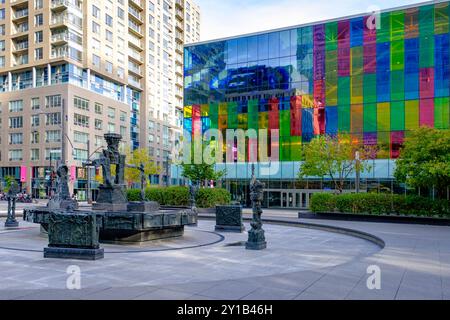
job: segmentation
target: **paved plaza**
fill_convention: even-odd
[[[214,232],[214,222],[209,219],[202,219],[197,227],[187,227],[184,238],[151,242],[141,246],[102,245],[105,249],[105,259],[93,262],[84,261],[44,259],[42,251],[47,244],[47,238],[40,234],[39,226],[23,222],[19,230],[6,230],[0,227],[0,266],[2,273],[0,284],[0,299],[173,299],[177,300],[232,299],[252,300],[259,299],[423,299],[450,299],[450,227],[360,222],[303,220],[296,218],[296,212],[269,210],[263,215],[272,222],[264,225],[269,249],[262,251],[248,251],[242,246],[248,234],[224,233]],[[67,290],[68,267],[76,265],[81,271],[81,290]],[[369,266],[378,266],[381,271],[381,290],[368,290],[367,283]],[[372,235],[373,239],[362,239],[356,234],[349,233],[349,229]],[[4,217],[0,221],[3,227]]]

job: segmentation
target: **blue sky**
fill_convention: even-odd
[[[413,0],[360,0],[195,0],[201,7],[201,40],[203,41],[283,27],[340,17],[367,12],[371,6],[375,6],[384,9],[417,3],[424,2],[424,0],[415,1]]]

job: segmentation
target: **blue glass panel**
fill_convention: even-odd
[[[276,32],[269,34],[269,59],[272,58],[278,58],[280,55],[279,44],[280,46],[280,34],[279,32]]]
[[[364,23],[363,18],[355,18],[357,19],[353,19],[350,21],[351,27],[351,36],[350,34],[351,40],[351,47],[360,46],[364,45],[363,44],[363,33]]]
[[[391,94],[390,85],[390,43],[383,43],[377,44],[377,102],[388,102],[390,99],[390,92]]]
[[[313,122],[313,110],[312,108],[304,109],[306,108],[302,109],[302,138],[303,142],[310,142],[314,135]]]
[[[269,38],[268,34],[258,35],[258,60],[265,60],[269,58]]]
[[[405,39],[405,95],[405,100],[412,100],[419,99],[419,41],[418,37],[413,39]]]
[[[258,38],[255,36],[248,38],[248,61],[257,61],[258,59]]]
[[[450,86],[449,77],[449,68],[450,64],[449,57],[449,34],[442,34],[438,35],[435,35],[435,97],[445,97],[449,96],[449,84]]]
[[[325,108],[326,120],[326,134],[330,135],[334,135],[337,134],[338,130],[338,110],[337,106],[328,106]]]
[[[289,30],[285,31],[280,32],[280,57],[286,57],[291,55],[291,40],[290,38],[291,34]]]

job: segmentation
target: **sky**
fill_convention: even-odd
[[[201,6],[201,41],[205,41],[215,39],[256,32],[313,22],[373,11],[371,7],[376,6],[382,10],[395,7],[424,2],[425,0],[348,0],[194,0]]]

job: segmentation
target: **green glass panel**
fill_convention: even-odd
[[[397,102],[392,102],[391,105],[391,130],[394,131],[404,131],[405,129],[405,104],[402,100]]]
[[[302,143],[302,138],[300,137],[291,137],[291,161],[300,161],[302,158],[302,147],[301,149]]]
[[[338,80],[338,104],[341,105],[346,105],[350,104],[350,77],[339,77]]]
[[[331,22],[326,24],[326,50],[329,51],[337,50],[338,44],[337,46],[338,30],[338,23],[336,22]]]
[[[209,107],[209,111],[211,115],[214,114],[219,114],[219,104],[217,103],[210,103]]]
[[[393,101],[397,101],[404,100],[405,96],[404,85],[404,72],[403,70],[401,71],[392,71],[391,74],[391,100]]]
[[[390,132],[390,103],[381,103],[377,104],[377,131],[380,132]]]
[[[390,38],[391,22],[390,14],[389,12],[381,13],[380,21],[381,23],[381,28],[377,30],[377,43],[379,43],[390,42]]]
[[[363,90],[364,96],[363,94],[364,99],[364,103],[376,103],[377,101],[377,83],[376,74],[364,74]]]
[[[405,56],[404,44],[404,40],[395,40],[397,41],[392,41],[391,46],[391,70],[404,70],[405,64],[404,58]]]
[[[435,128],[440,129],[449,129],[450,118],[449,109],[449,99],[450,98],[447,97],[443,98],[436,98],[435,101]]]
[[[357,75],[352,76],[351,81],[351,103],[354,104],[362,104],[363,102],[363,84],[364,76],[361,74]]]
[[[435,34],[442,34],[449,33],[449,4],[447,3],[444,3],[440,4],[436,4],[435,7]]]
[[[288,136],[280,136],[280,142],[281,146],[280,151],[280,160],[283,161],[291,161],[291,144],[290,137]]]
[[[350,133],[351,127],[351,118],[350,113],[351,115],[351,109],[350,105],[338,105],[338,131],[341,133]]]
[[[423,6],[419,7],[419,33],[421,37],[428,36],[432,36],[434,33],[434,6],[432,5],[426,5],[428,6]]]
[[[390,157],[390,132],[382,131],[383,132],[378,132],[377,136],[378,144],[377,142],[378,148],[377,158],[382,159],[389,159]]]
[[[409,101],[405,101],[405,129],[408,130],[413,130],[418,128],[419,126],[419,101],[417,100],[407,100]]]
[[[230,102],[229,101],[227,111],[228,109],[228,128],[231,129],[237,129],[238,127],[237,107],[237,103],[235,102]]]
[[[402,40],[404,37],[404,23],[405,21],[404,16],[404,12],[402,11],[391,12],[391,38],[393,41],[398,40]]]
[[[248,105],[248,128],[258,130],[258,100],[249,100]]]
[[[238,114],[238,129],[242,129],[247,130],[248,128],[248,114],[246,113],[242,113],[244,114]]]
[[[290,126],[290,111],[288,110],[283,110],[279,112],[280,128],[280,136],[290,136],[291,129]]]
[[[355,47],[351,48],[351,64],[352,68],[351,71],[351,75],[359,75],[363,73],[364,61],[363,54],[363,50],[364,50],[362,46],[358,46],[360,47]]]
[[[371,104],[366,104],[365,103],[363,112],[364,114],[363,118],[364,124],[364,132],[376,132],[377,130],[377,107],[376,103],[369,103]]]
[[[420,51],[419,62],[420,68],[429,68],[434,67],[434,36],[430,35],[428,36],[421,36],[419,41],[420,43]]]

